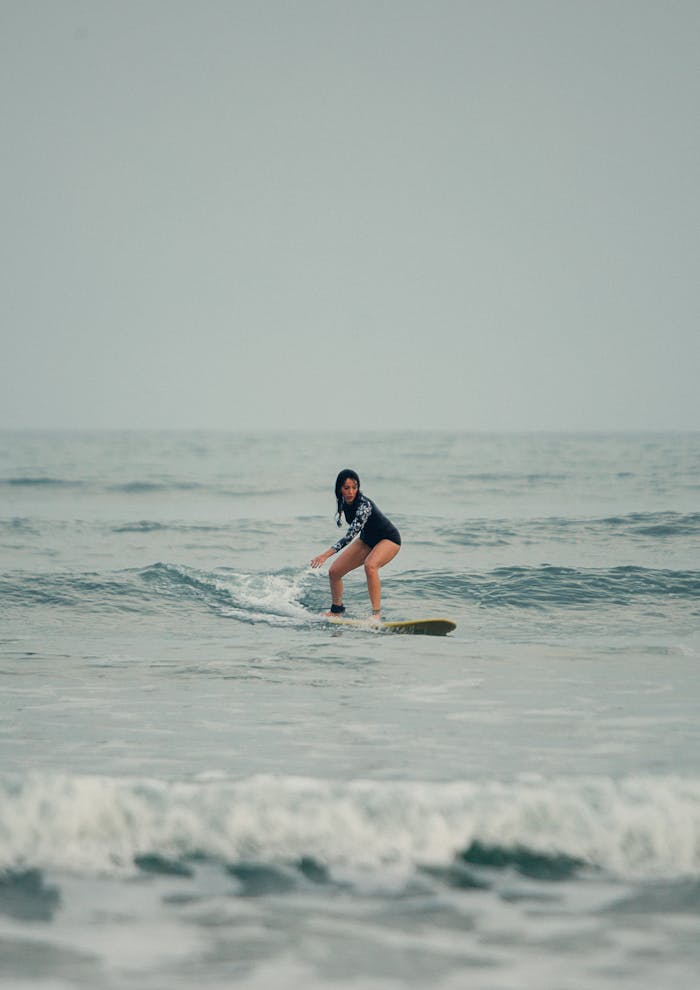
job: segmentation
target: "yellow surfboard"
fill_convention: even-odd
[[[451,620],[443,618],[430,618],[414,620],[381,622],[377,623],[367,619],[359,619],[345,618],[341,616],[335,616],[328,619],[331,624],[348,626],[373,631],[385,631],[397,633],[440,636],[445,635],[456,628],[456,623]]]

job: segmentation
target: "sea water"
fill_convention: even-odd
[[[697,990],[700,968],[700,435],[473,435],[457,433],[52,433],[0,433],[0,984],[13,988],[344,988],[380,990],[403,987],[570,990]],[[312,571],[307,562],[337,539],[332,482],[344,466],[358,470],[364,490],[402,530],[402,553],[382,571],[384,618],[449,617],[458,628],[446,638],[392,635],[371,629],[331,627],[319,616],[329,603],[327,573]],[[344,583],[348,615],[369,613],[364,575],[356,571]]]

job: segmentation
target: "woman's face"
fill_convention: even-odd
[[[350,504],[355,500],[359,487],[357,481],[351,478],[347,478],[343,483],[341,487],[341,494],[345,503]]]

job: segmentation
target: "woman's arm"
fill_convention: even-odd
[[[372,503],[363,495],[357,508],[355,516],[348,529],[346,534],[332,546],[332,548],[336,553],[353,540],[360,533],[371,513],[372,509]]]
[[[335,553],[339,551],[356,537],[361,531],[372,511],[372,506],[369,500],[363,496],[357,510],[355,517],[349,527],[346,534],[335,544],[326,551],[313,559],[310,563],[312,568],[317,568],[323,565],[327,559]]]

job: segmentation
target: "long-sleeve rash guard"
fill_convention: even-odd
[[[367,496],[359,492],[352,504],[344,504],[343,512],[350,525],[345,535],[333,545],[333,549],[336,553],[359,535],[360,539],[371,548],[385,538],[400,545],[401,538],[398,530]]]

